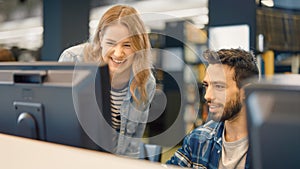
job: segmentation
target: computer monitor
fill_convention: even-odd
[[[3,133],[67,145],[102,151],[111,151],[112,147],[112,137],[113,130],[110,126],[110,85],[108,69],[107,65],[100,65],[84,63],[79,64],[71,63],[45,62],[30,62],[26,63],[16,62],[6,62],[0,64],[0,132]]]
[[[300,168],[299,158],[300,146],[300,75],[275,75],[271,78],[265,78],[261,81],[245,88],[246,100],[247,121],[249,136],[249,143],[250,147],[249,151],[251,159],[251,168],[256,169],[261,169],[270,168],[274,169],[289,168]]]

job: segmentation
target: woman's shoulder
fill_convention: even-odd
[[[153,73],[150,73],[148,80],[148,82],[152,83],[156,83],[156,80]]]
[[[59,58],[59,62],[83,62],[84,54],[83,54],[85,43],[84,43],[82,44],[81,44],[74,46],[68,48],[63,51]]]
[[[149,90],[153,90],[153,87],[155,90],[156,86],[156,80],[153,74],[151,73],[150,73],[148,78],[147,85],[148,90],[151,89]]]

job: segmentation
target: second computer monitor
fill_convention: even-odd
[[[256,169],[273,168],[271,169],[292,168],[300,168],[299,158],[300,146],[300,75],[274,75],[273,77],[263,78],[260,83],[256,83],[245,88],[246,98],[246,103],[249,137],[250,149],[249,153],[251,158],[251,168]]]

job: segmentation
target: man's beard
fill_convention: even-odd
[[[236,95],[236,99],[229,102],[225,107],[221,118],[220,121],[231,120],[235,118],[239,113],[241,110],[242,106],[242,102],[240,100],[240,96],[238,92]]]
[[[222,115],[218,117],[219,116],[216,116],[211,113],[209,113],[208,120],[211,119],[217,122],[224,122],[226,120],[231,120],[235,118],[239,113],[240,112],[242,107],[242,103],[239,99],[240,97],[239,93],[237,93],[235,99],[230,101],[231,102],[226,103],[226,106],[225,104],[224,109]],[[210,103],[210,101],[206,102],[209,103]]]

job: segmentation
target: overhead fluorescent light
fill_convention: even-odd
[[[271,7],[275,6],[274,5],[274,1],[272,0],[262,0],[261,3],[266,6]]]

